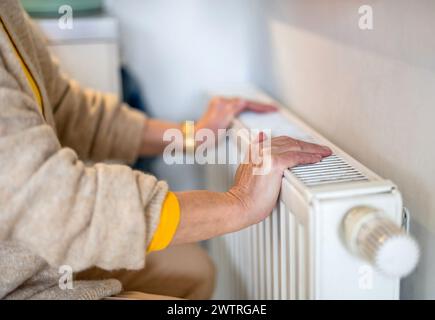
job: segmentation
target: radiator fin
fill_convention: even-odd
[[[303,165],[293,168],[291,171],[298,179],[308,187],[312,187],[329,184],[334,184],[347,182],[368,181],[368,179],[365,175],[349,164],[343,159],[337,155],[333,155],[316,164],[308,165]]]

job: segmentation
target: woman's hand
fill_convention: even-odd
[[[226,129],[230,126],[233,119],[242,112],[248,110],[255,112],[262,113],[278,111],[276,107],[268,104],[259,103],[237,98],[229,98],[215,97],[210,101],[208,109],[204,115],[197,123],[194,129],[197,131],[201,129],[211,129],[217,138],[219,129]],[[163,137],[166,131],[172,129],[183,131],[182,125],[178,123],[174,123],[155,119],[147,119],[144,128],[142,143],[139,147],[138,156],[156,156],[162,153],[169,142],[164,140]]]
[[[256,174],[254,170],[258,165],[251,161],[249,163],[240,165],[236,174],[234,185],[228,193],[231,196],[238,200],[242,209],[244,222],[243,228],[264,220],[272,211],[276,204],[280,192],[283,174],[286,169],[303,164],[311,164],[319,162],[325,157],[329,156],[333,153],[329,148],[297,140],[287,137],[278,137],[272,139],[271,143],[268,150],[264,150],[263,154],[269,154],[271,161],[271,169],[268,174],[264,175]],[[262,144],[263,139],[261,136],[258,143]]]
[[[270,151],[271,159],[271,171],[266,175],[256,175],[259,161],[251,161],[241,165],[236,174],[234,186],[227,192],[196,191],[176,193],[181,208],[181,220],[172,244],[190,243],[208,239],[224,234],[237,231],[264,220],[272,211],[277,201],[281,186],[283,173],[287,169],[302,164],[318,163],[323,157],[329,156],[332,152],[329,148],[292,139],[288,137],[278,137],[271,140],[270,150],[264,150],[263,155]],[[259,140],[260,147],[269,148],[262,143],[263,135]]]
[[[197,130],[204,129],[210,129],[216,134],[219,129],[226,129],[230,126],[232,121],[236,117],[242,112],[247,110],[260,113],[277,112],[277,108],[273,105],[250,101],[245,99],[237,98],[232,98],[214,97],[210,102],[207,110],[203,117],[199,120],[195,129]]]

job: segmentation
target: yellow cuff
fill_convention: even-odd
[[[159,225],[149,246],[147,251],[150,252],[159,251],[163,250],[168,247],[172,240],[175,234],[179,224],[180,218],[180,209],[178,200],[174,193],[169,192],[163,204],[160,219]]]

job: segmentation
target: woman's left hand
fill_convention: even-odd
[[[244,111],[251,111],[259,113],[277,112],[277,107],[270,104],[261,103],[239,98],[233,98],[215,97],[210,102],[207,110],[203,117],[199,120],[195,129],[197,130],[204,129],[211,129],[216,135],[219,129],[227,129],[231,124],[234,118]]]
[[[203,129],[210,129],[214,134],[215,139],[219,137],[218,129],[227,129],[231,124],[234,118],[242,112],[248,110],[260,113],[273,112],[278,110],[274,105],[260,103],[238,98],[231,98],[215,97],[210,101],[208,109],[202,118],[196,124],[193,128],[193,132]],[[164,135],[167,130],[176,129],[186,132],[185,124],[178,124],[155,119],[147,119],[144,128],[143,139],[139,151],[139,155],[148,157],[162,154],[169,142],[163,139]],[[203,142],[195,142],[199,144]]]

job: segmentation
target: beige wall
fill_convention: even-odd
[[[294,111],[333,141],[375,171],[397,183],[404,195],[405,204],[412,212],[412,230],[422,246],[422,261],[417,271],[403,283],[402,297],[407,298],[435,298],[435,103],[435,0],[327,0],[258,0],[256,9],[257,15],[253,25],[252,76],[259,86],[292,107]],[[364,4],[372,5],[374,12],[374,31],[363,31],[358,28],[358,8]]]

